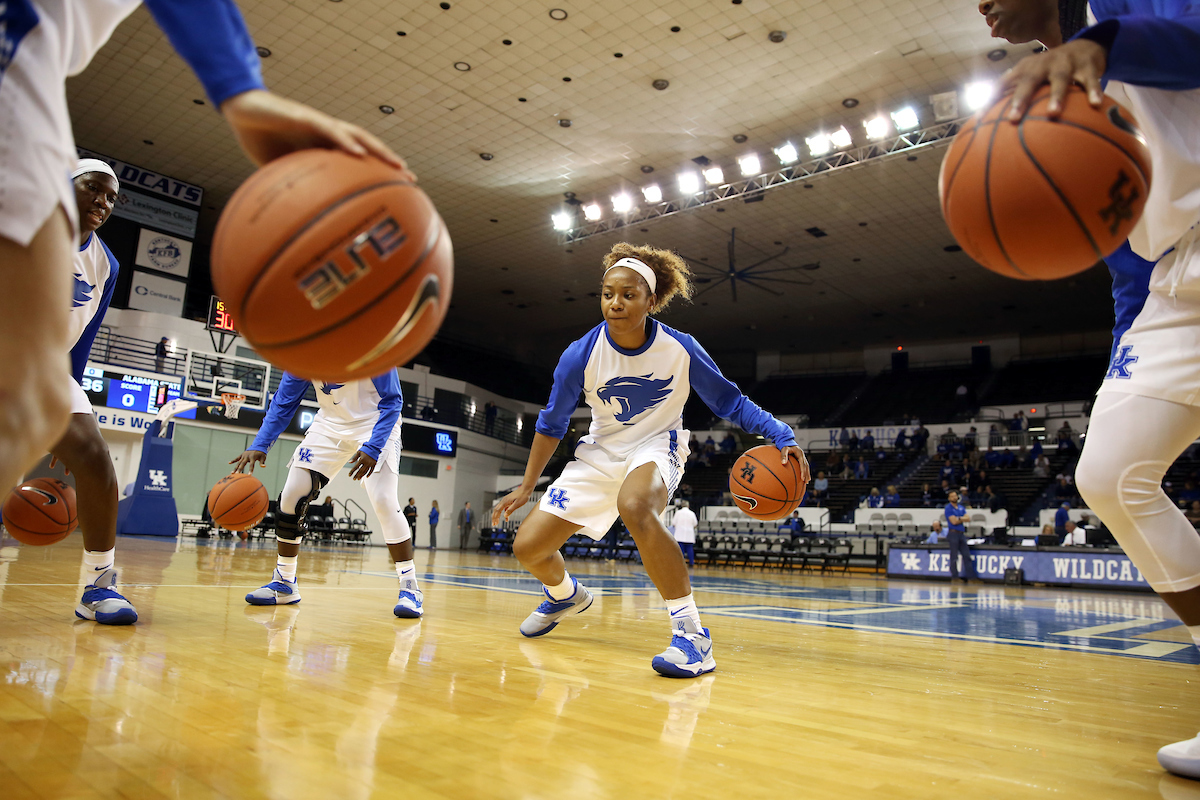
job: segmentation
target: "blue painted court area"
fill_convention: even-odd
[[[693,576],[693,589],[709,596],[701,606],[702,614],[775,622],[1052,649],[1200,665],[1200,650],[1187,641],[1186,630],[1169,613],[1160,599],[1144,594],[1047,589],[1010,592],[999,586],[948,587],[915,585],[907,580],[885,585],[847,585],[826,588],[785,585],[772,580]],[[482,567],[457,567],[445,571],[431,570],[421,578],[428,583],[535,596],[541,595],[541,585],[524,571]],[[656,591],[644,572],[619,576],[581,575],[589,589],[599,596],[618,594],[653,595]],[[712,602],[711,595],[735,595],[742,603],[725,605]],[[1167,629],[1178,629],[1173,641],[1146,637]]]

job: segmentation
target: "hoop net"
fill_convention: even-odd
[[[241,394],[221,392],[221,399],[224,406],[224,412],[226,417],[230,419],[236,419],[242,406],[246,400],[246,396]]]

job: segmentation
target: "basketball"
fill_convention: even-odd
[[[41,546],[53,544],[67,537],[77,527],[76,492],[69,484],[54,478],[34,478],[14,488],[4,503],[2,511],[5,528],[16,540],[28,545]]]
[[[1098,109],[1089,106],[1085,90],[1073,85],[1065,98],[1061,119],[1053,120],[1046,115],[1050,86],[1038,90],[1024,119],[1015,125],[1006,119],[1010,96],[1001,97],[963,126],[941,165],[939,192],[943,217],[960,247],[981,265],[1001,275],[1028,280],[1051,280],[1079,273],[1115,251],[1126,239],[1139,220],[1149,192],[1151,176],[1150,154],[1130,112],[1106,96]]]
[[[780,462],[780,449],[770,445],[762,445],[746,451],[733,465],[729,481],[729,488],[737,506],[750,517],[761,520],[777,520],[785,517],[801,503],[806,485],[801,476],[798,461],[790,457],[785,465]]]
[[[449,308],[453,279],[453,258],[450,237],[432,202],[404,173],[372,157],[358,158],[342,152],[309,148],[277,159],[257,171],[235,192],[219,219],[212,245],[212,278],[217,294],[227,303],[246,341],[268,361],[302,378],[343,382],[376,376],[417,356],[437,332]]]
[[[235,473],[223,478],[214,485],[209,493],[207,502],[209,511],[214,523],[223,528],[233,531],[242,531],[251,528],[263,519],[268,509],[269,501],[267,491],[260,480],[249,474]]]

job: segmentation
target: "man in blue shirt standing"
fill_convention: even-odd
[[[957,557],[961,554],[963,561],[963,582],[966,583],[970,577],[978,578],[978,574],[974,566],[966,539],[965,524],[967,518],[965,505],[961,504],[958,492],[952,490],[948,496],[948,502],[944,509],[948,527],[946,538],[950,549],[949,565],[951,581],[958,579],[959,575]]]
[[[1066,524],[1069,519],[1070,502],[1063,502],[1055,514],[1055,532],[1061,545],[1067,535]]]

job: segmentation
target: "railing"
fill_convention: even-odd
[[[173,351],[161,358],[156,355],[157,342],[115,334],[106,326],[101,326],[93,343],[88,357],[95,362],[170,375],[183,375],[186,350]]]

